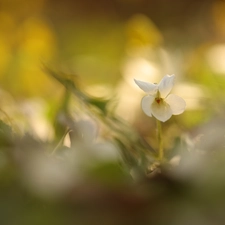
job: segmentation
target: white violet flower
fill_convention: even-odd
[[[172,88],[174,84],[174,81],[175,75],[165,75],[159,84],[154,84],[146,82],[141,81],[134,79],[135,82],[139,87],[141,89],[149,95],[143,97],[142,102],[141,101],[142,108],[145,114],[151,117],[152,115],[157,119],[163,122],[167,121],[173,115],[177,115],[183,113],[185,109],[186,105],[186,103],[183,98],[173,94],[170,94]]]

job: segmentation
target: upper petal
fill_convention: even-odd
[[[154,100],[154,97],[150,95],[146,96],[145,95],[142,99],[141,104],[143,110],[145,114],[151,117],[152,116],[151,107],[152,104]]]
[[[139,87],[141,89],[145,92],[149,94],[155,94],[158,87],[157,85],[142,81],[141,81],[134,79],[135,82]]]
[[[176,95],[172,94],[171,94],[164,100],[168,103],[166,104],[169,104],[172,111],[173,116],[174,115],[177,115],[183,113],[185,109],[186,105],[186,103],[183,98],[180,97]]]
[[[160,82],[158,86],[159,88],[160,96],[163,98],[165,98],[170,92],[174,84],[174,81],[175,75],[167,75],[163,77],[163,78]]]
[[[172,111],[169,105],[164,101],[160,102],[160,104],[159,104],[155,101],[154,101],[151,106],[151,111],[154,117],[155,117],[159,120],[163,122],[167,121],[172,115]]]

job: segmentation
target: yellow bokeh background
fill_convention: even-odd
[[[46,0],[30,1],[24,0],[1,1],[0,16],[0,88],[9,93],[16,99],[26,99],[38,97],[47,100],[55,99],[60,102],[63,92],[63,87],[43,70],[43,65],[49,66],[60,72],[67,73],[73,76],[78,76],[84,91],[94,96],[109,97],[115,97],[117,102],[116,113],[128,121],[135,124],[139,116],[144,121],[148,119],[140,109],[140,100],[144,93],[140,92],[133,82],[133,78],[157,83],[165,74],[175,74],[177,87],[175,91],[187,101],[187,111],[177,119],[184,127],[189,128],[206,121],[218,113],[222,116],[224,109],[224,97],[223,90],[225,83],[225,69],[223,65],[225,41],[224,21],[225,3],[221,1],[184,1],[178,5],[176,1],[167,2],[161,1],[116,1],[111,5],[101,1],[94,3],[90,1],[65,1],[65,2]],[[197,115],[195,120],[189,116],[193,113]],[[213,107],[204,114],[205,110],[209,105]],[[128,115],[127,108],[134,108]],[[145,129],[140,125],[139,129],[146,133]],[[215,98],[220,104],[215,106]]]

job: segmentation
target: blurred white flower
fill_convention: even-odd
[[[87,119],[81,119],[75,123],[75,135],[72,139],[72,146],[68,150],[66,154],[69,161],[76,167],[83,168],[88,167],[90,168],[95,165],[101,163],[106,163],[117,162],[121,159],[120,157],[119,150],[116,145],[108,141],[101,139],[98,134],[99,129],[97,125],[93,120]]]
[[[157,119],[163,122],[167,121],[172,115],[176,115],[181,114],[185,110],[186,104],[186,103],[183,98],[173,94],[169,94],[174,84],[174,80],[175,76],[173,75],[165,75],[159,84],[154,84],[146,82],[141,81],[134,79],[135,83],[145,92],[149,95],[143,97],[142,102],[141,101],[142,108],[145,114],[151,117],[153,115]]]
[[[40,150],[36,152],[31,152],[27,154],[25,159],[22,165],[22,180],[27,188],[32,192],[42,197],[50,199],[54,199],[63,195],[67,191],[71,188],[76,181],[80,179],[81,175],[76,171],[71,168],[67,160],[57,157],[53,156],[49,156]]]

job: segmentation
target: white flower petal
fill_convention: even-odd
[[[165,75],[161,81],[160,81],[159,85],[158,85],[161,98],[165,98],[170,92],[174,84],[174,81],[175,75],[166,75],[166,77]]]
[[[165,100],[170,106],[173,115],[177,115],[183,113],[185,109],[186,105],[186,103],[183,98],[180,97],[176,95],[172,94],[170,94]]]
[[[141,81],[134,79],[135,82],[139,87],[141,89],[145,92],[149,94],[155,94],[158,87],[157,85],[142,81]]]
[[[145,114],[151,117],[152,116],[151,107],[152,104],[155,99],[153,96],[147,95],[149,96],[145,96],[142,98],[141,105],[143,110]]]
[[[163,101],[159,103],[158,103],[155,101],[154,101],[151,106],[151,111],[154,117],[159,120],[163,122],[167,121],[172,115],[172,111],[170,107],[167,103]]]

